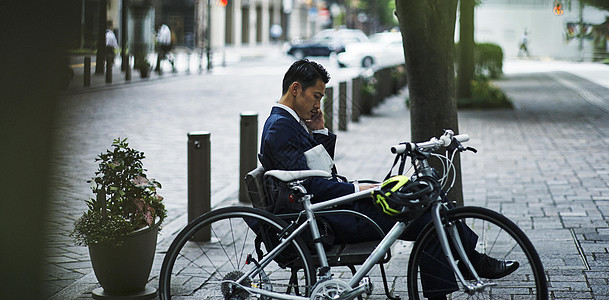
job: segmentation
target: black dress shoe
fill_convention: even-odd
[[[490,257],[485,254],[478,254],[477,257],[472,257],[471,260],[475,270],[481,278],[494,279],[498,279],[506,276],[510,274],[519,268],[519,262],[512,260],[500,260]],[[473,276],[462,263],[459,263],[459,267],[463,275],[466,280],[472,280],[475,278]]]

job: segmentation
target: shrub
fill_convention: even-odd
[[[457,104],[458,108],[512,108],[513,105],[510,99],[505,95],[501,89],[495,86],[488,80],[482,78],[472,81],[472,98],[462,98],[457,100]]]
[[[477,43],[474,47],[474,68],[475,76],[479,77],[497,79],[503,74],[502,70],[503,64],[503,52],[501,47],[492,43]],[[460,48],[458,43],[455,43],[455,58],[459,57]],[[454,63],[459,64],[458,60]]]
[[[475,74],[480,77],[490,78],[495,79],[499,78],[503,74],[502,70],[503,64],[503,55],[502,48],[496,44],[488,43],[480,43],[476,44],[474,52],[475,70]]]

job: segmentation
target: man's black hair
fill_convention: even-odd
[[[307,88],[316,84],[318,80],[322,80],[326,85],[329,81],[330,77],[328,73],[323,66],[315,62],[311,61],[307,59],[302,59],[293,63],[288,70],[284,76],[283,80],[282,91],[282,95],[288,91],[290,85],[294,82],[299,82],[304,92]]]

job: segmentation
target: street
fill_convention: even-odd
[[[609,239],[609,167],[608,140],[605,133],[609,131],[608,88],[599,84],[609,77],[609,70],[601,65],[598,84],[584,79],[556,66],[542,74],[522,62],[506,63],[506,79],[497,82],[514,101],[515,110],[459,111],[459,131],[473,137],[469,145],[477,149],[478,154],[462,154],[465,204],[487,207],[501,212],[516,222],[529,236],[540,254],[550,281],[549,285],[553,298],[572,299],[609,299],[608,279],[609,269],[607,243]],[[52,179],[52,213],[48,219],[50,233],[46,239],[49,250],[48,296],[54,299],[91,298],[91,291],[98,287],[90,263],[86,247],[75,246],[69,235],[75,221],[86,208],[85,200],[92,196],[87,180],[94,176],[97,166],[95,156],[109,148],[114,138],[128,138],[130,145],[146,154],[144,165],[149,176],[158,180],[164,186],[161,190],[169,215],[159,239],[150,285],[156,287],[160,263],[173,235],[184,225],[187,199],[187,132],[208,130],[211,134],[211,178],[212,206],[223,205],[237,198],[239,169],[239,132],[240,112],[258,111],[259,134],[272,105],[280,98],[282,77],[293,59],[278,53],[257,60],[239,62],[207,73],[167,77],[160,80],[120,85],[89,91],[82,89],[65,93],[61,100],[53,154],[54,175]],[[393,144],[408,140],[410,135],[410,113],[403,105],[408,92],[404,89],[400,95],[389,99],[358,123],[349,123],[349,130],[339,133],[336,161],[340,173],[350,178],[382,179],[390,169],[393,158],[388,149]],[[358,69],[339,69],[328,59],[313,59],[325,65],[330,73],[332,86],[357,75]],[[389,276],[402,275],[395,283],[405,281],[401,270],[389,267]],[[373,299],[382,299],[382,286],[377,286]]]

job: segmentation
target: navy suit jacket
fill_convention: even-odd
[[[262,134],[259,158],[265,170],[305,170],[309,169],[304,152],[320,144],[324,146],[329,155],[334,159],[334,152],[336,140],[336,135],[330,132],[328,135],[320,134],[316,134],[310,135],[305,129],[289,112],[282,108],[276,106],[272,108],[270,116],[266,120]],[[336,178],[336,169],[333,169],[333,179],[327,179],[319,177],[315,177],[305,182],[304,185],[308,192],[313,194],[312,202],[318,202],[349,194],[354,192],[354,187],[351,183],[339,182]]]

